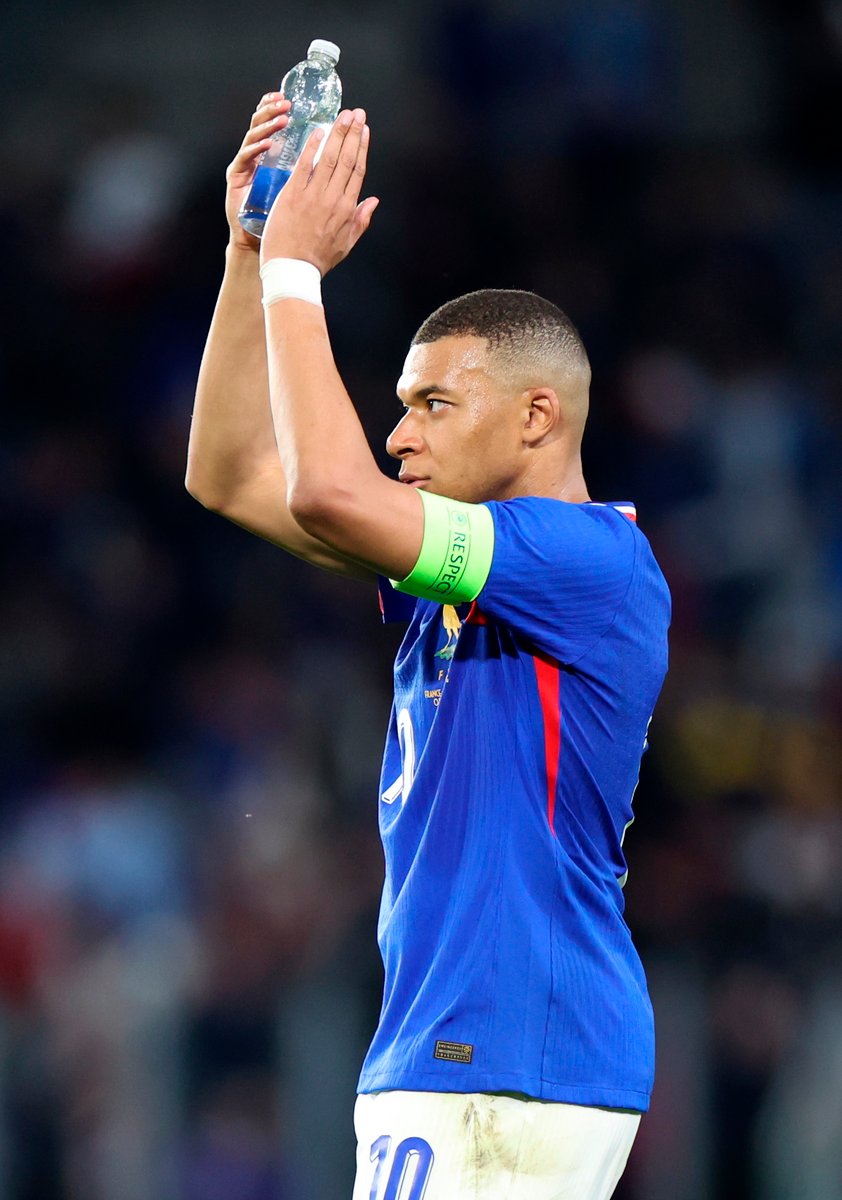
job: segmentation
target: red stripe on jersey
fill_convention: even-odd
[[[465,619],[465,623],[481,625],[487,625],[488,622],[486,617],[477,606],[477,602],[473,601]]]
[[[550,830],[554,833],[554,823],[555,805],[561,742],[561,715],[559,691],[560,675],[559,665],[552,659],[533,655],[544,728],[545,756],[547,783],[547,813]]]

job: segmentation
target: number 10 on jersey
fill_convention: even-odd
[[[414,779],[416,760],[415,734],[410,713],[407,708],[402,708],[397,717],[397,726],[398,740],[401,751],[402,765],[401,775],[382,793],[382,800],[388,804],[392,804],[400,796],[401,804],[405,803]]]

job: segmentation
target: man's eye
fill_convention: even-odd
[[[432,398],[428,398],[427,401],[431,412],[436,412],[441,411],[447,407],[448,407],[447,402],[439,399]]]

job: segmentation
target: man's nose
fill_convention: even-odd
[[[412,413],[407,412],[401,419],[387,439],[386,444],[387,453],[393,458],[401,459],[420,452],[423,447],[423,441],[418,430],[417,424]]]

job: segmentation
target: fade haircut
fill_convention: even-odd
[[[590,382],[590,367],[587,354],[578,331],[567,315],[554,304],[532,292],[513,289],[482,289],[464,295],[446,303],[432,313],[421,325],[412,340],[411,345],[427,344],[444,337],[477,336],[487,340],[490,353],[518,373],[532,375],[543,371],[570,376],[586,390]]]

